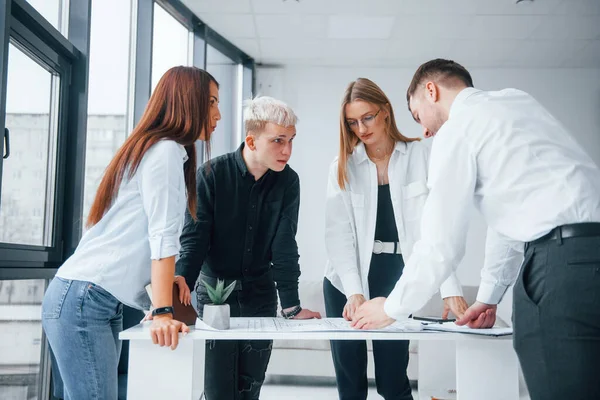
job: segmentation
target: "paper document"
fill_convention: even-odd
[[[290,320],[282,318],[231,318],[229,331],[259,332],[322,332],[326,331],[345,332],[358,331],[350,326],[350,322],[342,318],[330,318],[303,320]],[[424,327],[415,321],[404,321],[402,322],[397,322],[383,329],[373,330],[379,332],[398,332],[421,331]],[[195,325],[196,329],[209,330],[216,330],[198,319]]]
[[[464,326],[459,326],[452,322],[453,323],[423,323],[423,329],[426,330],[437,331],[452,332],[481,335],[488,336],[499,336],[512,335],[513,331],[512,327],[496,327],[485,329],[475,329]]]

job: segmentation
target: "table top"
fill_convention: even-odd
[[[452,332],[444,332],[417,330],[405,331],[359,330],[343,331],[302,331],[294,330],[262,331],[240,328],[238,323],[236,329],[226,330],[211,330],[199,329],[190,325],[190,333],[183,337],[180,333],[180,340],[207,340],[211,339],[226,340],[254,339],[259,340],[331,340],[445,340],[452,341],[487,340],[512,340],[512,336],[485,336]],[[147,321],[121,332],[119,336],[120,340],[151,340],[149,330],[151,322]],[[244,322],[251,321],[256,322],[274,320],[270,318],[232,318],[232,325],[237,322]]]

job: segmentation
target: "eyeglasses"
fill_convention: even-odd
[[[359,123],[362,123],[363,126],[367,128],[372,126],[375,120],[375,119],[380,112],[381,108],[373,115],[368,115],[358,120],[347,120],[347,123],[349,127],[352,131],[357,131],[359,128]]]

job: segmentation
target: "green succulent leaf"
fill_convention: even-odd
[[[207,290],[208,295],[212,302],[217,305],[218,304],[223,304],[221,303],[220,302],[220,296],[213,287],[204,280],[202,280]]]
[[[235,287],[236,283],[236,281],[234,281],[224,289],[223,297],[223,301],[226,301],[227,299],[231,294]]]
[[[207,290],[208,295],[214,305],[223,305],[227,299],[233,291],[235,287],[236,281],[234,281],[225,288],[225,280],[217,279],[216,285],[214,288],[204,280],[202,281]]]

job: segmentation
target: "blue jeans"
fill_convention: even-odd
[[[93,399],[104,400],[116,400],[118,392],[117,369],[121,346],[118,335],[122,328],[122,304],[113,296],[101,287],[89,282],[70,280],[55,277],[49,285],[42,304],[42,325],[55,356],[64,385],[65,400]]]

